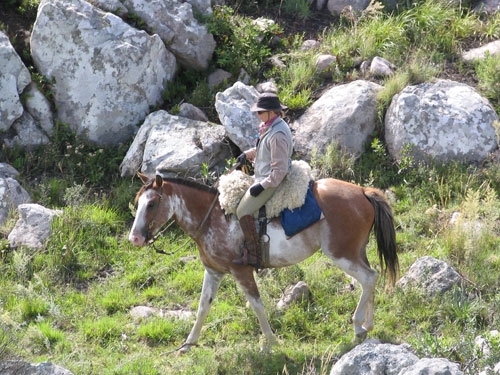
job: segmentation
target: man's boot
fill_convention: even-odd
[[[239,221],[244,235],[244,242],[242,250],[242,257],[233,260],[233,264],[241,265],[245,266],[250,265],[256,268],[260,268],[260,256],[261,258],[260,249],[260,241],[255,224],[254,219],[251,215],[247,215],[242,217]]]

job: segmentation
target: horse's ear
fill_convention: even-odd
[[[155,185],[158,187],[162,187],[163,183],[163,178],[159,175],[157,174],[155,178]]]
[[[146,175],[144,174],[139,171],[138,170],[137,174],[139,178],[140,178],[143,183],[144,184],[145,184],[151,179]]]

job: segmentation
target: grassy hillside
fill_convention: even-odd
[[[165,309],[196,311],[204,273],[194,244],[175,226],[158,241],[157,247],[175,253],[168,256],[155,253],[153,248],[134,249],[126,239],[133,218],[129,206],[140,185],[138,179],[121,179],[117,169],[128,146],[100,149],[82,143],[62,124],[58,124],[53,147],[29,152],[1,149],[2,159],[21,171],[19,180],[37,202],[50,208],[63,208],[65,213],[53,222],[53,234],[43,250],[10,249],[6,239],[17,218],[15,211],[1,229],[0,296],[0,360],[20,358],[30,362],[51,361],[79,374],[328,374],[333,362],[354,346],[350,319],[361,291],[349,288],[350,280],[319,253],[299,265],[264,273],[257,278],[272,327],[282,342],[271,354],[258,354],[260,335],[257,319],[231,277],[224,279],[203,331],[199,346],[183,357],[172,352],[185,341],[193,322],[164,318],[133,319],[128,312],[137,304]],[[220,43],[212,68],[222,67],[233,72],[244,66],[257,79],[275,78],[284,102],[291,108],[287,116],[296,116],[328,86],[358,78],[356,67],[359,61],[379,55],[399,66],[396,76],[381,82],[385,88],[380,97],[380,125],[364,155],[355,161],[332,146],[325,155],[316,155],[312,163],[322,175],[386,189],[393,205],[402,275],[421,256],[430,255],[450,263],[469,283],[443,296],[430,298],[418,292],[385,291],[382,279],[376,293],[375,330],[368,335],[392,343],[408,342],[421,357],[444,357],[460,363],[465,373],[473,374],[500,361],[499,338],[493,339],[491,354],[485,358],[474,346],[474,338],[500,326],[499,257],[500,169],[496,154],[479,165],[416,163],[408,157],[396,165],[387,154],[382,137],[383,115],[393,95],[406,86],[443,76],[472,84],[499,109],[500,99],[500,58],[490,57],[475,66],[464,66],[458,57],[461,50],[500,37],[500,16],[481,16],[467,11],[466,7],[456,8],[434,1],[406,5],[396,12],[389,13],[374,4],[360,15],[346,14],[325,30],[317,30],[322,52],[338,56],[338,69],[327,79],[314,75],[312,54],[298,51],[303,39],[313,31],[291,34],[292,25],[312,23],[320,16],[308,12],[300,0],[288,1],[229,2],[231,7],[218,9],[209,24]],[[213,114],[214,93],[207,91],[206,77],[183,71],[165,94],[165,108],[174,111],[184,96]],[[310,286],[313,297],[281,312],[275,306],[285,288],[301,279]],[[281,24],[267,32],[265,43],[257,43],[249,17],[279,13]],[[9,1],[1,6],[25,20],[32,19],[36,1]],[[469,225],[450,225],[450,217],[459,210],[462,222],[481,222],[480,231],[471,231]],[[266,63],[270,55],[280,53],[288,68],[279,70]],[[378,264],[373,239],[367,248],[372,265]],[[1,19],[0,28],[15,36],[15,26]],[[12,42],[29,65],[25,47],[18,39]],[[273,35],[283,36],[278,46],[269,44]],[[43,77],[32,75],[46,89]]]

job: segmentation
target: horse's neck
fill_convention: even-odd
[[[176,208],[174,214],[177,222],[185,232],[192,236],[195,236],[199,234],[208,218],[208,215],[212,215],[214,213],[213,206],[217,197],[217,196],[211,193],[197,190],[195,188],[183,187],[180,189],[175,189],[173,195]]]

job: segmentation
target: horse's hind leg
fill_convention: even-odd
[[[200,335],[202,327],[211,307],[212,302],[216,295],[224,274],[219,273],[209,269],[205,269],[202,289],[195,323],[186,341],[180,349],[181,353],[189,351],[190,347],[196,344]]]
[[[253,273],[253,269],[249,267],[242,268],[238,267],[238,269],[233,269],[232,273],[244,292],[255,313],[257,316],[261,329],[266,341],[262,350],[267,352],[271,350],[272,346],[278,342],[269,324],[263,303],[260,297],[260,294],[257,287]]]
[[[362,289],[362,293],[355,311],[353,315],[353,322],[355,334],[357,339],[363,340],[366,338],[367,332],[373,329],[374,300],[376,283],[378,279],[378,273],[370,267],[366,259],[356,262],[345,258],[333,259],[333,260],[343,271],[357,280],[360,284]]]

